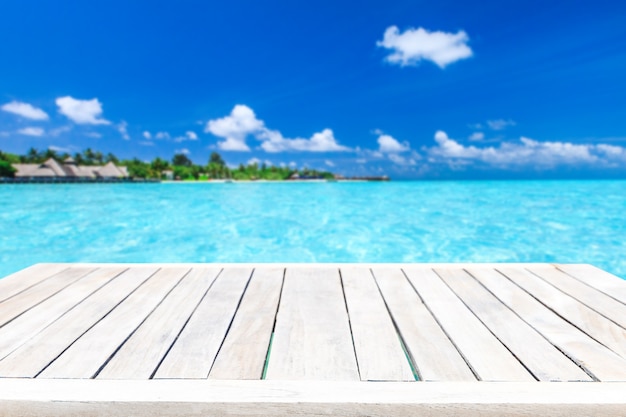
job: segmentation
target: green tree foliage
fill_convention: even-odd
[[[130,177],[135,178],[150,178],[150,170],[149,165],[142,161],[136,158],[131,159],[133,160],[124,160],[120,163],[126,166]]]
[[[56,151],[50,148],[43,152],[43,159],[46,160],[51,159],[60,160],[60,158]]]
[[[105,163],[113,162],[113,163],[117,165],[119,164],[119,160],[114,154],[110,153],[108,153],[105,158]]]
[[[5,161],[11,164],[16,164],[21,162],[20,156],[13,154],[9,153],[5,153],[1,151],[0,152],[0,161]]]
[[[212,152],[209,159],[209,164],[215,164],[221,166],[226,166],[226,165],[220,154],[216,152]]]
[[[194,164],[193,163],[185,154],[179,153],[177,155],[176,153],[172,159],[172,164],[175,166],[181,166],[190,167]]]
[[[161,172],[170,168],[169,162],[159,157],[156,157],[151,163],[151,168],[157,172]]]
[[[40,163],[44,162],[45,158],[44,154],[40,152],[36,149],[31,147],[27,152],[26,155],[24,155],[20,158],[23,163]]]
[[[195,165],[190,166],[178,165],[173,165],[174,178],[182,180],[197,180],[200,175],[200,167]]]
[[[172,170],[176,179],[183,180],[216,179],[255,180],[286,180],[292,178],[295,174],[302,179],[324,178],[329,179],[334,178],[333,174],[329,172],[306,169],[299,171],[284,167],[275,166],[264,163],[241,164],[235,169],[229,168],[218,152],[212,152],[206,166],[195,165],[191,159],[185,154],[174,154],[171,165],[167,160],[157,157],[150,162],[142,161],[137,158],[120,160],[113,154],[109,153],[105,156],[100,152],[88,148],[83,151],[74,154],[73,158],[78,165],[100,165],[110,162],[120,166],[126,166],[131,178],[150,179],[160,179],[163,175],[163,171]],[[59,154],[51,148],[41,152],[32,147],[25,155],[16,155],[0,152],[0,161],[4,162],[2,172],[4,176],[13,175],[15,171],[11,164],[22,163],[42,163],[49,158],[53,158],[62,163],[69,155],[65,153]]]
[[[15,175],[16,169],[12,166],[10,162],[4,160],[0,160],[0,178],[4,177],[13,178]]]

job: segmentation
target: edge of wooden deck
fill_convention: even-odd
[[[540,415],[563,416],[626,416],[626,383],[533,382],[529,383],[497,382],[428,382],[424,383],[368,382],[288,381],[152,380],[148,381],[75,380],[35,380],[10,378],[0,380],[0,416],[80,416],[84,415],[97,416],[112,415],[161,416],[196,415],[211,416],[292,416],[336,415],[349,416],[365,415],[372,416],[428,415],[493,416],[510,415],[517,416]]]
[[[15,378],[0,378],[0,416],[81,416],[128,415],[156,417],[185,415],[228,416],[315,416],[319,415],[358,416],[456,415],[465,416],[516,416],[547,415],[568,417],[581,416],[626,416],[626,382],[358,382],[336,381],[246,380],[180,379],[138,380]],[[196,263],[160,263],[148,265],[156,268],[169,266],[192,267],[200,265],[216,267],[256,267],[307,268],[312,264],[256,263],[239,264],[225,263],[200,264]],[[418,265],[428,268],[456,266],[462,268],[527,266],[535,264],[523,263],[431,263]],[[364,268],[407,267],[407,263],[366,263],[360,264],[340,263],[314,265],[335,268],[359,266]],[[87,263],[80,266],[87,269],[115,265],[121,268],[147,265],[142,263]],[[602,289],[608,294],[614,280],[605,272]],[[37,264],[41,266],[55,265],[57,269],[76,265],[75,264]],[[577,284],[571,291],[577,291],[586,289]],[[590,303],[597,304],[597,300],[591,298]],[[548,264],[560,268],[562,264]],[[584,277],[577,281],[584,284]],[[625,288],[620,281],[619,289]]]

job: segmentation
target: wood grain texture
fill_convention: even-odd
[[[298,380],[305,379],[330,380],[358,380],[359,376],[342,288],[338,269],[319,266],[311,266],[307,268],[297,268],[287,269],[285,279],[266,376],[267,380],[278,379]]]
[[[69,264],[55,264],[39,263],[41,264],[36,264],[7,276],[0,279],[0,302],[1,302],[54,275],[69,268]]]
[[[577,365],[564,355],[539,333],[525,322],[462,269],[454,268],[438,268],[434,270],[489,329],[524,365],[539,381],[592,381],[591,377],[581,370]]]
[[[96,377],[102,379],[149,379],[153,374],[202,298],[221,270],[215,267],[197,267],[188,272],[182,280],[119,349]],[[189,269],[183,267],[181,271]]]
[[[8,295],[0,305],[0,315],[12,316],[0,330],[0,381],[15,377],[56,382],[94,377],[113,383],[146,382],[152,376],[173,379],[172,383],[209,379],[226,383],[262,383],[246,394],[252,396],[268,387],[297,387],[298,381],[336,384],[339,409],[329,408],[327,398],[312,408],[292,408],[280,398],[277,409],[292,412],[326,413],[338,410],[349,415],[367,415],[393,405],[385,401],[382,409],[350,407],[344,401],[357,393],[349,385],[355,383],[366,393],[373,386],[393,397],[388,387],[466,380],[476,383],[476,376],[500,382],[544,380],[596,380],[626,383],[626,359],[615,352],[624,348],[623,303],[605,292],[609,286],[619,289],[622,282],[609,275],[598,280],[592,267],[597,288],[574,276],[590,269],[563,271],[547,264],[461,265],[449,264],[311,265],[135,264],[50,264],[28,269],[21,284],[19,273],[0,283],[0,294]],[[395,412],[415,413],[415,404],[400,395]],[[317,387],[309,384],[305,391],[290,398],[310,399]],[[438,407],[455,410],[453,403],[420,409],[427,414]],[[410,364],[414,364],[421,381],[411,381]],[[174,408],[176,395],[161,397]],[[268,413],[264,410],[236,408],[242,412]],[[215,408],[211,412],[232,412],[232,408]],[[265,364],[267,381],[259,381]],[[342,392],[338,381],[345,381],[346,391]],[[501,412],[510,405],[497,404]],[[57,404],[62,396],[50,400]]]
[[[534,379],[513,355],[502,344],[474,315],[431,269],[420,267],[408,267],[403,269],[411,283],[430,310],[434,315],[448,336],[456,346],[477,375],[482,381],[530,381]]]
[[[229,268],[223,270],[216,279],[174,344],[156,372],[154,378],[207,378],[214,361],[227,333],[253,270],[249,268]]]
[[[222,347],[209,374],[210,379],[261,379],[263,372],[269,347],[282,288],[284,273],[284,268],[267,268],[261,267],[255,269],[247,289]]]
[[[60,291],[26,312],[0,329],[0,359],[6,356],[30,338],[37,334],[111,280],[124,271],[124,267],[111,266],[98,269]]]
[[[345,267],[340,270],[343,284],[361,381],[409,381],[415,379],[390,316],[370,270],[366,268],[352,267]]]
[[[189,270],[183,267],[167,267],[161,269],[109,313],[95,324],[47,367],[39,376],[43,378],[92,378],[111,356],[146,318]]]
[[[531,295],[507,279],[503,279],[502,274],[492,268],[480,267],[472,267],[465,269],[479,281],[500,300],[515,312],[522,319],[543,335],[547,339],[588,373],[601,381],[626,381],[626,361],[606,347],[597,342],[563,319],[538,301]]]
[[[622,327],[626,330],[626,305],[587,285],[550,265],[530,265],[527,269],[555,287],[586,305]],[[626,289],[626,281],[624,285]]]
[[[626,304],[626,280],[609,273],[591,265],[583,264],[558,264],[556,267],[569,275],[586,284],[601,291],[607,295],[625,304]]]
[[[0,362],[0,376],[29,377],[34,377],[38,374],[73,343],[77,339],[133,292],[136,288],[157,271],[158,267],[144,266],[129,269],[105,286],[87,298],[87,300],[69,311],[14,351]]]
[[[18,294],[0,303],[0,327],[4,325],[20,315],[63,289],[96,269],[92,267],[86,267],[76,266],[58,273],[29,287]]]
[[[522,288],[530,293],[543,304],[547,306],[568,321],[596,340],[626,359],[626,330],[575,299],[563,293],[540,278],[524,269],[505,267],[501,267],[497,269]]]
[[[403,273],[399,268],[381,267],[372,268],[373,274],[395,323],[404,341],[406,348],[419,375],[420,380],[427,381],[476,381],[475,377],[467,364],[416,293]]]
[[[528,417],[542,415],[561,417],[602,416],[626,417],[626,383],[601,384],[595,383],[475,383],[429,383],[278,381],[155,380],[147,381],[69,380],[0,380],[0,416],[147,416],[151,417],[191,415],[198,416],[338,416],[357,417],[432,416],[496,417],[507,416]]]

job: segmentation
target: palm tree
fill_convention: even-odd
[[[45,160],[47,160],[51,158],[57,160],[59,160],[59,157],[56,151],[52,149],[48,148],[44,153],[43,156]]]

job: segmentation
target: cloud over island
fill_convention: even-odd
[[[332,130],[328,128],[314,134],[309,138],[285,138],[280,131],[268,128],[263,121],[257,118],[253,110],[245,105],[238,104],[234,106],[230,114],[221,118],[210,120],[206,123],[204,131],[223,139],[217,143],[217,148],[224,151],[250,151],[251,149],[246,141],[249,135],[260,141],[260,148],[269,153],[274,153],[290,151],[303,152],[335,152],[350,151],[351,149],[338,143]]]

